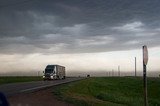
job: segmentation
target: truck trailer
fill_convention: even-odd
[[[45,71],[43,71],[44,75],[43,76],[43,80],[48,80],[61,79],[65,79],[65,67],[64,66],[56,65],[47,65],[45,69]]]

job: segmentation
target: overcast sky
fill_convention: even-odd
[[[142,46],[146,45],[155,52],[154,57],[159,58],[157,54],[160,53],[160,0],[0,0],[0,53],[1,63],[6,64],[6,67],[1,68],[2,71],[6,69],[7,65],[11,60],[6,60],[10,57],[14,57],[11,62],[16,62],[21,58],[25,59],[24,64],[30,56],[35,56],[36,53],[40,56],[36,59],[40,61],[51,58],[52,56],[56,56],[56,60],[49,62],[55,62],[56,65],[60,58],[61,60],[61,62],[69,67],[69,69],[76,69],[76,67],[81,67],[84,61],[76,64],[74,63],[75,68],[71,68],[72,62],[67,57],[73,58],[72,57],[76,60],[83,58],[98,58],[101,65],[102,57],[107,58],[99,54],[104,53],[106,57],[108,53],[111,53],[113,56],[110,61],[114,59],[114,55],[112,53],[116,53],[121,56],[121,54],[124,55],[123,50],[127,55],[126,51],[134,51],[135,53],[133,57],[138,55],[136,51],[141,51]],[[37,65],[42,64],[53,64],[46,61],[44,62],[32,63],[31,58],[29,63]],[[67,56],[64,60],[60,57],[63,55]],[[11,64],[16,70],[17,65]],[[94,71],[96,69],[100,69],[100,67],[94,67]],[[92,59],[87,62],[93,62]],[[86,66],[90,67],[91,63]],[[74,55],[79,55],[75,58]],[[121,60],[124,61],[124,65],[126,60]],[[100,57],[95,57],[98,55]],[[93,56],[92,54],[97,55]],[[29,66],[32,66],[27,63]],[[156,69],[158,70],[158,66]]]

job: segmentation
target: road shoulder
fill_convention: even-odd
[[[10,104],[10,106],[75,106],[73,105],[59,100],[53,95],[52,90],[54,89],[50,88],[45,89],[41,90],[28,93],[23,93],[8,97],[8,100]]]

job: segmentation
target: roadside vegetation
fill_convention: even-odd
[[[126,77],[96,77],[94,78],[90,78],[83,80],[63,85],[58,86],[55,88],[53,90],[54,95],[58,96],[59,99],[67,102],[75,104],[77,106],[143,106],[143,82],[142,78]],[[148,96],[149,106],[160,106],[160,78],[148,78]]]
[[[21,82],[27,82],[34,81],[38,81],[42,80],[42,77],[40,76],[0,76],[0,84],[14,83]]]

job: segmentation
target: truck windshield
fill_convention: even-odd
[[[54,73],[53,70],[54,69],[45,69],[45,73]]]

